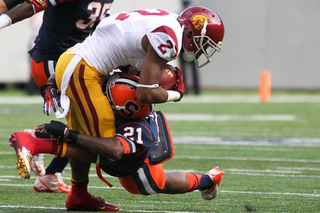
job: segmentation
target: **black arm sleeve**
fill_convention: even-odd
[[[3,0],[3,1],[5,4],[8,10],[12,9],[14,7],[20,3],[21,3],[21,0]]]

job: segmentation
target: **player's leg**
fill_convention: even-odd
[[[104,78],[99,72],[87,65],[85,61],[82,60],[74,69],[66,94],[69,97],[71,108],[67,116],[68,126],[71,129],[94,136],[101,137],[113,137],[115,134],[114,116],[108,100],[103,93],[100,85]],[[118,211],[119,207],[106,203],[103,199],[94,197],[88,192],[87,187],[89,180],[88,176],[89,172],[90,164],[81,162],[82,161],[71,160],[70,163],[72,171],[72,189],[66,202],[66,206],[68,210],[88,210],[89,207],[94,208],[110,208],[110,211]],[[60,58],[57,65],[56,74],[56,81],[59,89],[61,88],[62,78],[64,71],[70,68],[68,64],[72,60],[73,56],[65,52]],[[64,58],[64,62],[60,61],[62,56]]]
[[[129,192],[133,194],[148,195],[159,193],[165,186],[166,181],[166,177],[163,169],[161,165],[162,164],[150,165],[149,162],[149,158],[145,159],[144,163],[136,172],[131,175],[124,177],[122,177],[118,178],[122,186]]]
[[[191,192],[195,190],[200,190],[202,195],[203,199],[208,200],[214,199],[218,194],[220,182],[223,176],[223,172],[218,168],[220,167],[215,167],[209,171],[204,175],[194,174],[190,173],[176,172],[171,172],[166,174],[166,183],[164,189],[159,193],[173,194]]]
[[[31,161],[31,168],[36,174],[41,176],[48,175],[47,177],[38,177],[35,182],[34,187],[35,191],[40,192],[48,191],[52,192],[56,192],[71,193],[71,187],[65,184],[62,179],[61,175],[64,169],[68,165],[69,159],[56,156],[53,158],[48,167],[44,170],[44,164],[43,160],[44,158],[43,154],[35,155]],[[48,60],[36,62],[31,56],[31,70],[32,76],[35,82],[39,87],[45,84],[50,76],[55,72],[55,67],[57,62],[53,60]]]
[[[62,178],[61,174],[68,162],[68,158],[61,157],[55,156],[56,160],[52,160],[50,165],[48,166],[49,170],[51,168],[52,172],[51,173],[45,170],[44,163],[44,154],[36,154],[32,157],[30,157],[30,164],[31,170],[39,176],[34,183],[33,187],[36,192],[43,192],[66,193],[70,193],[71,187],[65,184]],[[51,135],[47,133],[41,133],[31,129],[26,129],[22,131],[27,133],[36,138],[45,138],[50,139]],[[61,163],[61,159],[66,161],[62,162]]]
[[[207,200],[211,200],[217,196],[221,179],[222,179],[223,173],[217,166],[211,170],[204,175],[195,174],[179,172],[172,172],[165,174],[163,168],[160,164],[153,165],[149,164],[149,159],[145,159],[144,164],[133,174],[129,176],[125,177],[120,177],[119,180],[123,187],[129,192],[133,194],[151,195],[157,193],[174,194],[178,194],[190,192],[196,190],[200,190],[203,198]]]

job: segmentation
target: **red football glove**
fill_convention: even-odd
[[[176,85],[174,89],[176,91],[180,93],[180,99],[178,100],[179,102],[182,98],[184,94],[184,89],[183,74],[181,70],[177,67],[175,67],[176,71],[177,79]]]
[[[43,110],[44,114],[50,115],[51,107],[55,113],[58,109],[58,107],[61,107],[60,98],[60,93],[55,84],[51,83],[48,83],[40,87],[40,91],[44,100],[44,105]]]

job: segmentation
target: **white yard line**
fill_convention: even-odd
[[[175,144],[209,144],[230,145],[258,145],[279,146],[320,146],[320,139],[316,138],[299,138],[277,139],[270,139],[248,138],[230,138],[208,137],[193,137],[187,136],[189,137],[174,137],[173,140]]]
[[[238,103],[260,103],[259,95],[201,95],[197,96],[193,95],[185,95],[180,103]],[[320,95],[316,94],[305,94],[301,95],[297,94],[289,94],[285,95],[272,95],[269,102],[274,103],[291,103],[312,102],[320,102]],[[37,103],[42,104],[43,100],[41,96],[24,96],[4,97],[0,97],[0,104],[32,104]]]
[[[260,114],[244,115],[238,115],[222,114],[218,115],[206,114],[173,114],[167,113],[169,114],[165,114],[168,120],[171,121],[293,121],[297,120],[295,115],[285,114],[264,114],[258,115]]]
[[[237,193],[246,194],[260,194],[265,195],[263,194],[274,195],[293,195],[311,197],[320,197],[320,194],[309,194],[303,193],[305,194],[300,193],[296,193],[278,192],[261,192],[243,191],[229,191],[221,190],[220,193],[230,193],[239,194]],[[125,190],[124,188],[120,187],[115,187],[109,188],[108,186],[104,187],[96,186],[89,186],[88,188],[104,189],[107,188],[111,190]],[[7,186],[24,187],[33,187],[33,185],[31,184],[0,184],[0,186]],[[195,191],[193,192],[197,192],[199,191]],[[153,202],[152,200],[151,202]]]
[[[320,146],[320,139],[318,138],[296,138],[278,139],[274,139],[266,138],[262,139],[258,138],[231,138],[209,137],[197,137],[187,136],[185,137],[173,137],[174,144],[206,144],[215,145],[213,144],[220,145],[245,145],[268,146]],[[10,154],[10,155],[14,153],[14,151],[10,152],[6,152],[2,151],[4,152],[0,152],[1,155]],[[10,143],[8,142],[0,142],[0,145],[7,145]],[[280,151],[282,150],[277,150]]]
[[[302,159],[298,159],[272,158],[247,158],[229,157],[210,157],[192,156],[177,156],[175,155],[173,159],[196,159],[215,160],[226,160],[245,161],[257,161],[276,162],[290,162],[309,163],[320,163],[320,160],[312,160]]]
[[[261,102],[258,95],[209,95],[211,96],[203,95],[196,96],[194,95],[185,95],[182,100],[181,103],[259,103]],[[271,95],[270,101],[268,102],[277,103],[291,103],[312,102],[320,102],[320,95],[311,95],[307,94],[301,95],[295,94],[289,95]]]
[[[42,103],[43,105],[43,99],[40,95],[38,96],[18,96],[12,97],[0,97],[0,104],[33,104],[37,103],[41,104]]]

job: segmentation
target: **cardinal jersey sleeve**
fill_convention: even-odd
[[[150,42],[156,52],[157,52],[158,56],[168,61],[174,60],[177,56],[179,53],[179,49],[180,51],[178,40],[179,42],[177,35],[173,29],[167,26],[160,26],[160,27],[154,30],[150,33],[147,35]]]

